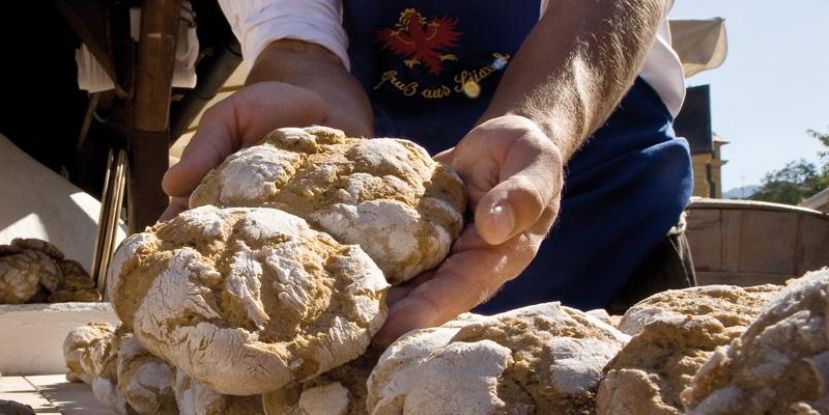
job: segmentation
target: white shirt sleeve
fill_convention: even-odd
[[[341,0],[218,0],[221,7],[233,31],[242,46],[243,59],[248,66],[252,66],[258,56],[269,43],[281,39],[295,39],[317,44],[326,48],[339,57],[346,68],[351,68],[347,53],[347,35],[342,25]]]

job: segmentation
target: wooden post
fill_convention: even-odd
[[[137,232],[154,223],[168,204],[168,199],[161,189],[161,179],[168,166],[169,120],[171,88],[181,0],[143,0],[141,26],[136,64],[134,97],[132,103],[133,122],[128,137],[129,166],[128,195],[128,225],[130,233]]]

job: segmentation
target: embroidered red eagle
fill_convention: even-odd
[[[447,48],[455,47],[462,33],[456,30],[458,20],[445,17],[428,20],[413,8],[407,8],[401,14],[398,21],[393,29],[385,29],[378,31],[378,38],[382,43],[382,49],[387,49],[398,55],[408,57],[404,62],[410,69],[419,64],[424,65],[432,75],[439,75],[442,71],[442,62],[458,60],[456,56],[447,52]]]

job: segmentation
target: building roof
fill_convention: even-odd
[[[798,206],[807,207],[812,209],[819,210],[825,212],[829,212],[829,187],[804,200]]]
[[[689,143],[691,154],[712,153],[714,149],[713,146],[713,134],[711,122],[710,89],[708,85],[703,85],[687,88],[686,97],[683,106],[674,123],[674,128],[677,136],[684,137]]]

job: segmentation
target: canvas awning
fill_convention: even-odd
[[[686,78],[689,78],[703,71],[718,68],[724,61],[727,54],[727,38],[724,19],[717,17],[703,20],[670,20],[669,23],[671,31],[673,47],[678,54],[682,63]]]

